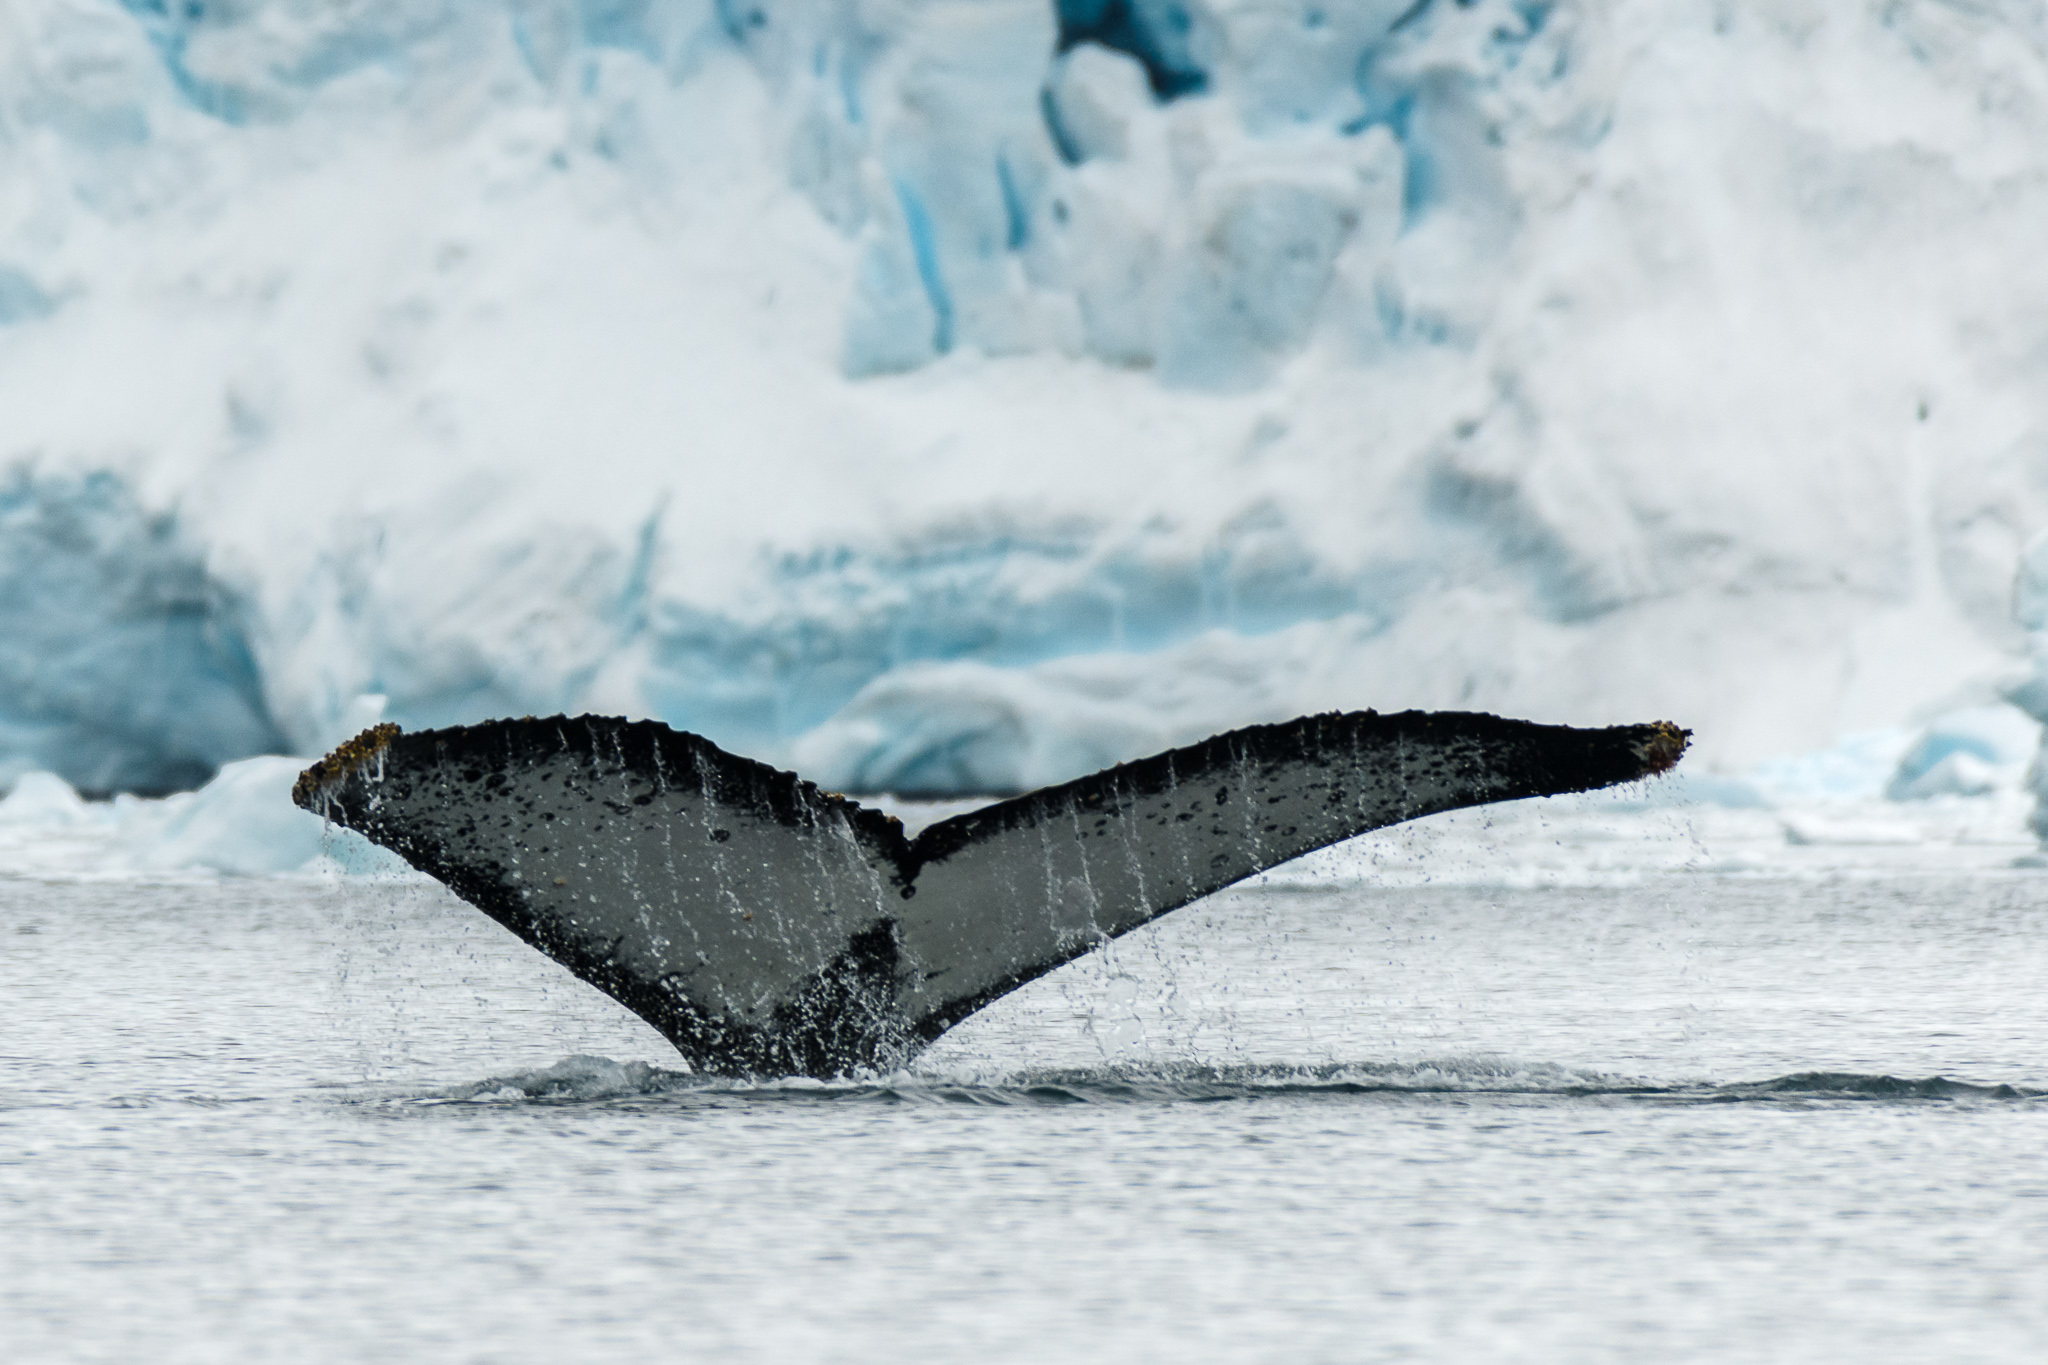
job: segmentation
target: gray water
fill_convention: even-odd
[[[864,1084],[746,1086],[692,1079],[647,1028],[436,889],[416,885],[0,883],[0,1356],[9,1361],[1231,1360],[1342,1361],[2038,1360],[2048,1356],[2048,882],[1985,874],[1856,881],[1678,877],[1600,891],[1332,887],[1245,891],[1193,907],[999,1004],[899,1074]]]

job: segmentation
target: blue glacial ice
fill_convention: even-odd
[[[415,875],[393,854],[294,805],[289,796],[302,761],[277,755],[229,762],[199,789],[151,799],[122,794],[110,802],[85,800],[57,774],[39,771],[22,774],[0,803],[0,874],[40,876],[109,876],[137,878],[263,875],[409,877]]]
[[[89,791],[163,791],[198,786],[226,761],[283,748],[284,738],[269,718],[237,597],[207,573],[203,549],[184,536],[174,516],[145,512],[126,483],[104,471],[80,478],[20,470],[0,485],[0,786],[24,771],[46,769]]]
[[[1737,805],[1784,786],[1932,796],[2019,782],[2009,743],[1943,717],[1986,705],[2029,642],[2008,611],[2015,558],[2048,516],[2048,274],[2036,249],[2048,178],[2048,34],[2026,6],[1723,9],[1504,0],[908,0],[439,0],[364,4],[14,0],[0,27],[0,787],[44,770],[85,791],[191,789],[236,760],[318,750],[375,707],[407,727],[566,709],[653,715],[843,787],[935,790],[1034,784],[1230,726],[1331,707],[1471,706],[1589,724],[1670,714],[1697,729],[1700,780]],[[1764,758],[1832,754],[1736,780]]]

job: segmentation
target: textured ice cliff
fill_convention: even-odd
[[[82,788],[186,786],[228,759],[322,745],[375,693],[406,726],[561,709],[651,714],[847,787],[1014,787],[1052,779],[1228,726],[1328,707],[1461,706],[1590,724],[1670,714],[1697,728],[1703,764],[1728,766],[1995,699],[1990,680],[2022,647],[2007,592],[2019,546],[2048,513],[2048,25],[2038,4],[900,0],[896,3],[618,0],[15,0],[0,9],[0,777],[51,767]]]

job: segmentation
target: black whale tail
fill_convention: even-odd
[[[1386,825],[1468,805],[1607,787],[1669,770],[1691,734],[1668,723],[1577,730],[1475,714],[1363,711],[1250,727],[999,803],[927,828],[913,842],[892,817],[657,722],[590,717],[510,720],[407,734],[388,724],[364,732],[301,774],[293,800],[383,844],[659,1029],[697,1070],[727,1074],[830,1076],[892,1066],[981,1006],[1097,945],[1209,893],[1311,851]]]

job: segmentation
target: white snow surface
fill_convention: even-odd
[[[652,715],[839,787],[938,790],[1028,787],[1232,726],[1324,709],[1462,707],[1582,724],[1672,718],[1695,729],[1701,779],[1878,732],[1899,737],[1859,780],[1882,787],[1922,726],[1997,702],[1996,681],[2025,648],[2008,600],[2018,548],[2048,517],[2048,15],[2022,0],[1561,0],[1192,0],[1134,3],[1123,50],[1062,43],[1053,0],[234,0],[11,0],[0,8],[0,788],[43,768],[88,791],[174,789],[261,751],[316,752],[371,705],[408,728],[553,710]],[[1895,774],[1931,808],[2014,785],[2010,716]],[[284,767],[229,770],[219,781],[282,784]],[[1070,39],[1103,7],[1067,0]],[[175,839],[212,839],[196,804]]]

